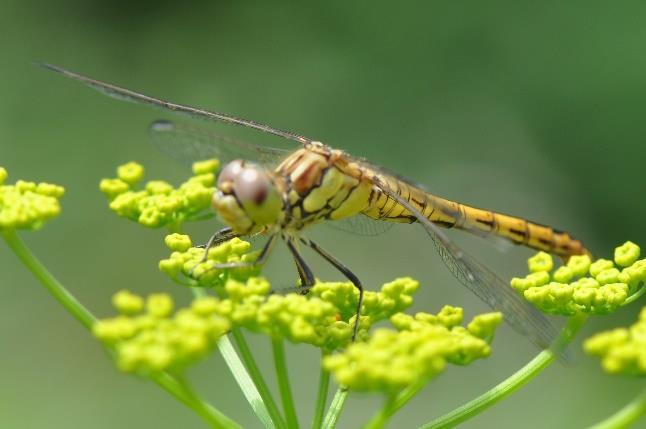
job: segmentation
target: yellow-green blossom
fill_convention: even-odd
[[[200,161],[193,163],[192,170],[195,175],[201,175],[205,174],[214,173],[219,169],[220,165],[219,160],[215,159],[209,159],[211,160]]]
[[[199,172],[176,188],[164,181],[156,180],[150,181],[140,187],[135,187],[143,178],[144,170],[141,165],[131,162],[118,167],[117,172],[118,178],[108,179],[103,179],[100,184],[100,188],[110,200],[110,208],[120,216],[128,218],[148,227],[155,228],[171,225],[177,225],[185,221],[211,215],[210,208],[210,202],[214,191],[215,175],[213,171],[219,164],[215,159],[195,164],[194,171]]]
[[[632,265],[639,259],[640,253],[640,247],[634,243],[628,241],[623,245],[615,249],[614,258],[616,264],[622,267],[627,267]]]
[[[6,179],[7,173],[5,169],[0,169],[0,230],[23,229],[38,229],[48,220],[57,216],[61,210],[59,200],[64,195],[64,187],[46,183],[38,183],[19,180],[14,185],[2,184]]]
[[[626,303],[632,295],[638,292],[646,280],[646,260],[636,260],[639,256],[639,247],[629,241],[615,250],[615,260],[623,269],[617,268],[612,260],[600,259],[593,262],[588,255],[572,256],[566,264],[551,272],[554,267],[552,257],[543,251],[528,260],[530,274],[525,277],[512,279],[511,286],[527,300],[546,313],[572,315],[580,312],[592,314],[604,314],[612,312]]]
[[[601,258],[595,261],[590,265],[589,272],[591,276],[596,278],[600,273],[608,269],[614,268],[614,263],[610,260]]]
[[[425,313],[419,313],[413,317],[402,313],[397,313],[391,317],[391,321],[398,331],[383,328],[377,329],[366,342],[350,344],[343,352],[325,357],[323,363],[324,367],[333,373],[338,383],[356,391],[378,391],[393,394],[415,383],[425,382],[443,370],[447,362],[462,365],[466,365],[476,359],[487,357],[492,352],[489,343],[495,329],[501,322],[501,313],[493,313],[475,318],[467,328],[454,324],[458,319],[462,320],[462,310],[454,307],[446,307],[436,315]]]
[[[162,294],[151,295],[146,301],[146,312],[142,313],[143,307],[143,298],[122,290],[112,299],[121,315],[115,317],[98,321],[93,328],[94,335],[104,343],[115,350],[117,363],[120,369],[126,372],[145,373],[181,368],[205,356],[215,345],[217,341],[229,328],[229,322],[224,318],[219,316],[201,301],[207,302],[210,298],[199,298],[194,301],[191,307],[182,309],[172,314],[173,302],[170,296]]]
[[[581,277],[585,276],[588,272],[592,263],[591,259],[589,255],[585,254],[586,255],[575,255],[571,256],[567,262],[566,266],[571,270],[573,275],[577,277]]]
[[[119,179],[126,183],[130,185],[134,185],[142,179],[144,175],[144,168],[139,164],[135,162],[130,162],[117,167],[117,175]]]
[[[120,314],[130,315],[139,313],[143,310],[144,306],[144,299],[137,295],[126,290],[122,290],[113,295],[112,299],[112,303],[115,308]]]
[[[642,376],[646,375],[646,307],[641,310],[638,321],[629,328],[619,328],[597,334],[587,340],[584,344],[584,348],[587,353],[591,355],[600,357],[602,365],[605,371],[611,374],[618,374],[638,376]]]
[[[537,272],[544,271],[548,272],[552,270],[554,265],[552,256],[550,254],[541,251],[532,257],[528,259],[528,267],[530,272],[533,273]]]
[[[192,242],[191,238],[187,235],[175,233],[165,236],[165,243],[169,249],[180,252],[184,252],[192,247]]]

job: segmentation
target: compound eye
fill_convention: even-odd
[[[219,188],[225,183],[230,182],[234,182],[235,178],[239,176],[243,169],[243,160],[234,160],[229,163],[223,168],[218,177],[217,184]]]
[[[272,189],[273,184],[268,176],[265,172],[253,167],[242,168],[241,173],[236,176],[234,180],[234,189],[237,197],[243,205],[250,203],[254,204],[256,206],[261,206],[266,200]]]

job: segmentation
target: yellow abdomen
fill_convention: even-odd
[[[521,218],[483,209],[476,208],[435,196],[395,178],[381,175],[378,180],[385,183],[424,215],[428,219],[436,224],[448,228],[457,228],[483,235],[493,234],[509,240],[514,243],[549,252],[565,257],[573,255],[589,253],[580,241],[572,237],[566,232],[562,231]],[[377,189],[377,194],[364,214],[375,219],[398,222],[415,222],[416,218],[412,213],[392,198]]]

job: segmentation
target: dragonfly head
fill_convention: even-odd
[[[234,160],[225,166],[218,177],[216,193],[213,195],[212,206],[222,220],[236,232],[240,234],[246,234],[261,231],[265,227],[276,223],[282,211],[282,200],[271,175],[264,169],[258,165],[242,160]]]

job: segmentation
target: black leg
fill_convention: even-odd
[[[301,284],[300,288],[301,293],[305,294],[315,283],[315,279],[313,273],[304,260],[294,245],[291,239],[283,236],[288,248],[292,254],[301,280]]]
[[[234,233],[230,227],[225,227],[212,235],[209,239],[206,244],[197,246],[195,247],[200,248],[206,248],[205,254],[203,260],[207,260],[209,249],[232,239],[239,236],[238,234]]]
[[[255,261],[246,261],[232,262],[217,264],[209,270],[218,269],[245,268],[251,268],[263,265],[265,263],[273,248],[276,240],[276,234],[271,235],[261,251],[260,255],[258,257]]]
[[[352,282],[355,287],[359,290],[359,298],[356,311],[356,318],[353,331],[352,340],[354,343],[358,332],[362,302],[363,304],[364,291],[361,283],[357,276],[333,256],[309,239],[300,238],[300,241],[310,247],[321,256],[342,273],[346,278]]]

